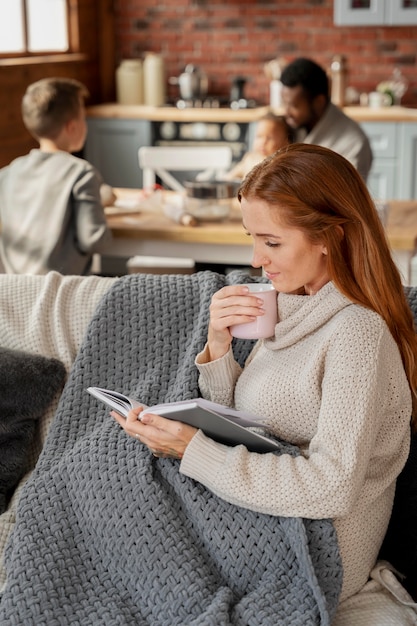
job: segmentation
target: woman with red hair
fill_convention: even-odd
[[[277,291],[278,322],[273,337],[258,340],[243,369],[234,358],[230,326],[251,321],[264,313],[256,297],[241,285],[226,286],[212,297],[207,343],[195,361],[200,373],[199,387],[205,398],[262,416],[275,435],[299,447],[301,455],[250,452],[243,446],[229,447],[213,441],[200,430],[150,414],[140,423],[134,410],[123,425],[130,434],[135,434],[158,455],[181,457],[180,471],[205,485],[220,497],[239,506],[270,515],[318,519],[331,518],[335,526],[343,567],[343,584],[339,609],[362,591],[374,567],[390,519],[397,478],[407,459],[410,443],[410,419],[416,425],[417,344],[412,315],[374,203],[359,173],[345,158],[328,149],[314,145],[292,144],[256,165],[242,183],[239,193],[244,227],[254,243],[252,265],[261,269]]]

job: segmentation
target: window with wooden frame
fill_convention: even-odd
[[[78,29],[77,16],[78,0],[0,0],[0,56],[26,57],[35,55],[69,53],[78,51]]]

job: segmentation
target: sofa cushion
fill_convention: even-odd
[[[46,275],[26,275],[0,274],[0,346],[56,358],[64,363],[69,373],[83,338],[87,326],[97,305],[108,289],[119,278],[95,276],[64,276],[56,272],[50,272]],[[7,509],[0,517],[0,591],[7,580],[3,562],[4,548],[15,525],[15,509],[24,485],[36,463],[47,436],[58,402],[59,393],[37,422],[36,437],[32,438],[32,444],[28,453],[29,470],[19,482]]]
[[[379,557],[388,561],[396,568],[403,578],[402,583],[416,601],[417,599],[417,433],[412,434],[410,453],[407,462],[397,480],[395,498],[390,522]]]
[[[0,513],[5,511],[10,497],[18,482],[28,468],[28,452],[36,432],[36,422],[45,412],[57,393],[62,389],[66,376],[65,366],[60,360],[26,352],[0,347]]]

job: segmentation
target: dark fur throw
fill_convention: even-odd
[[[9,500],[20,479],[28,469],[28,452],[36,430],[36,422],[45,412],[58,391],[63,387],[66,376],[66,371],[62,362],[56,359],[43,356],[0,347],[0,514],[5,511]]]

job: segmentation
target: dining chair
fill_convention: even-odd
[[[163,146],[141,147],[138,153],[139,165],[143,172],[143,188],[151,188],[155,185],[157,176],[168,188],[180,192],[185,192],[185,188],[175,176],[175,172],[183,172],[187,171],[200,172],[199,179],[219,178],[223,172],[229,171],[232,164],[232,151],[230,146]]]
[[[185,188],[172,173],[190,171],[203,173],[203,178],[206,180],[230,169],[232,162],[232,149],[227,146],[209,146],[205,147],[199,146],[185,147],[163,146],[139,147],[138,155],[139,165],[143,172],[143,189],[152,189],[156,183],[158,177],[169,189],[185,194]],[[185,258],[152,257],[137,255],[128,259],[127,264],[128,273],[191,273],[195,271],[195,263],[193,259]]]

